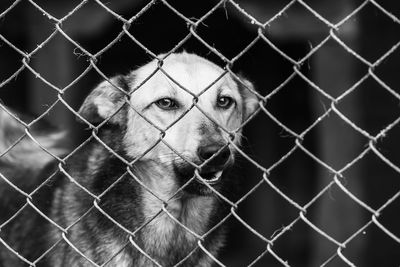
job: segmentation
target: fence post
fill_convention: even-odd
[[[336,98],[352,86],[355,80],[354,78],[357,72],[357,67],[354,63],[352,56],[345,52],[339,45],[327,42],[312,62],[314,78],[317,84],[324,90],[329,89],[329,93]],[[356,205],[348,205],[350,200],[338,191],[337,187],[333,185],[329,192],[329,196],[323,197],[316,203],[317,207],[317,211],[313,220],[317,226],[322,226],[324,231],[340,242],[343,242],[362,225],[362,210]],[[346,123],[339,119],[333,120],[328,118],[336,116],[332,111],[327,119],[329,123],[322,124],[318,128],[318,155],[321,160],[327,163],[336,170],[343,168],[344,164],[342,159],[343,155],[348,155],[348,157],[356,157],[362,141],[361,136],[350,135],[346,134],[349,127]],[[319,266],[327,260],[333,253],[331,244],[319,237],[314,239],[310,266]],[[362,197],[364,189],[360,177],[361,173],[357,170],[352,170],[352,176],[345,179],[352,179],[352,192],[358,196]],[[333,178],[333,174],[328,174],[327,170],[321,167],[317,171],[317,188],[322,188],[328,184]],[[360,116],[360,106],[359,99],[351,98],[346,100],[348,109],[347,112],[351,114],[352,118]],[[347,28],[351,33],[352,38],[350,46],[354,48],[357,46],[356,38],[357,32],[357,25],[353,22],[348,22]],[[363,255],[364,242],[352,242],[352,249],[353,255]],[[313,109],[320,112],[321,108],[321,103],[314,101]],[[357,263],[361,262],[363,258],[357,257]]]

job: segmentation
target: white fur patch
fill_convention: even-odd
[[[109,100],[104,97],[97,97],[99,98],[94,98],[93,101],[94,105],[97,107],[97,111],[100,117],[101,116],[103,118],[107,118],[111,116],[116,110],[116,104],[115,104]]]
[[[121,245],[119,244],[109,244],[107,247],[107,251],[111,252],[110,253],[110,257],[114,257],[113,258],[106,266],[113,267],[130,267],[131,265],[131,255],[124,251],[126,250],[124,249],[121,250]]]

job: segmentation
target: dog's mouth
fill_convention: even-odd
[[[205,182],[211,185],[214,185],[220,182],[223,172],[223,170],[218,170],[220,171],[216,171],[200,172],[199,175],[200,176],[199,178],[196,174],[196,178],[201,182]],[[201,177],[201,180],[200,178]]]
[[[190,194],[199,195],[208,195],[212,194],[212,188],[218,189],[219,185],[222,181],[225,171],[226,173],[226,168],[204,168],[200,170],[197,170],[193,168],[177,168],[175,169],[178,175],[178,180],[180,185],[183,186],[183,191]]]

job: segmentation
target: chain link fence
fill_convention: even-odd
[[[2,198],[0,207],[13,207],[12,215],[1,211],[0,231],[1,255],[9,254],[17,257],[23,266],[39,266],[59,242],[69,245],[90,266],[106,266],[126,248],[137,250],[156,266],[162,266],[135,239],[135,235],[146,229],[146,225],[159,216],[167,216],[197,239],[197,246],[193,251],[201,250],[218,266],[378,266],[399,266],[400,236],[398,208],[400,203],[398,144],[396,138],[400,120],[398,105],[400,98],[399,85],[397,76],[399,45],[399,5],[370,0],[332,3],[312,1],[294,0],[283,3],[227,0],[192,4],[202,15],[191,16],[180,9],[180,4],[162,0],[135,3],[91,1],[65,2],[62,13],[48,7],[43,1],[18,0],[2,6],[0,17],[0,49],[3,56],[0,88],[3,98],[0,109],[24,130],[6,147],[0,147],[0,193],[11,192],[19,197],[16,201]],[[236,164],[244,166],[238,173],[244,185],[237,198],[231,198],[209,187],[218,199],[229,205],[229,211],[218,224],[202,235],[188,228],[167,210],[168,201],[159,198],[163,204],[156,215],[134,231],[128,230],[101,207],[103,196],[119,183],[119,178],[99,195],[92,193],[64,168],[68,160],[94,139],[127,168],[121,179],[127,175],[156,196],[130,169],[136,161],[129,162],[108,146],[97,133],[110,118],[95,126],[78,113],[78,107],[88,92],[87,85],[100,78],[113,84],[109,77],[124,64],[131,68],[138,64],[128,50],[121,51],[121,58],[106,59],[113,49],[120,49],[121,42],[127,43],[128,49],[137,50],[133,55],[141,54],[140,59],[157,60],[158,70],[174,81],[163,69],[163,62],[170,54],[191,48],[190,43],[194,41],[202,54],[224,68],[223,76],[231,75],[243,83],[236,74],[239,67],[255,82],[258,109],[238,130],[244,128],[248,139],[243,149],[228,141],[242,159]],[[94,209],[120,228],[129,241],[106,262],[98,262],[68,239],[74,228]],[[34,198],[42,190],[49,190],[57,172],[63,174],[70,183],[83,190],[92,204],[72,225],[60,226],[45,213],[48,208],[35,205]],[[43,156],[58,162],[58,171],[45,177],[29,191],[22,189],[3,163],[22,140],[28,140],[46,152]],[[23,212],[31,208],[59,232],[60,239],[35,258],[29,258],[13,246],[13,240],[4,238],[9,226],[15,222],[24,223]],[[48,118],[50,123],[72,128],[70,142],[74,148],[67,155],[60,157],[41,140],[33,128]],[[373,25],[379,16],[392,26],[379,29],[392,38],[386,47],[378,49],[372,60],[359,49],[369,40],[367,25]],[[232,30],[232,35],[246,43],[238,48],[231,39],[225,48],[218,48],[218,33],[208,34],[214,30],[212,22],[215,15],[239,27]],[[231,222],[226,249],[219,254],[209,252],[204,242],[219,226]],[[30,26],[22,33],[31,35],[33,46],[18,39],[21,33],[13,23],[22,21],[27,14],[21,9],[43,16],[39,27]],[[112,20],[111,35],[100,42],[87,40],[96,28],[98,37]],[[33,111],[40,114],[28,122],[8,107],[14,106],[23,111]],[[171,18],[183,29],[176,35],[161,27]],[[367,82],[372,82],[377,95],[359,95]],[[69,55],[80,63],[79,71],[71,75],[73,64],[65,64]],[[369,24],[358,20],[367,8],[374,14]],[[163,140],[166,131],[154,126],[161,133],[157,143],[164,143],[176,154],[175,149]],[[77,119],[84,121],[87,135],[75,133],[84,130],[72,122]],[[50,56],[56,70],[39,60],[43,56]],[[157,20],[156,28],[146,28],[148,20]],[[367,121],[371,119],[379,121],[373,131]],[[393,107],[389,113],[382,112],[389,101]],[[168,31],[162,40],[155,29]],[[290,49],[300,44],[302,48],[292,55]],[[383,40],[378,38],[371,42],[372,49]],[[285,39],[296,40],[290,45],[282,45]],[[275,79],[275,84],[264,84],[265,79]],[[264,62],[271,65],[258,65],[257,56]],[[185,265],[186,257],[173,266]],[[244,28],[249,34],[244,37],[239,34]],[[387,64],[394,67],[385,74]],[[126,97],[125,104],[129,105],[130,92]],[[365,117],[377,113],[382,114],[374,118]],[[377,108],[369,103],[382,102]],[[380,190],[380,183],[390,184]],[[344,76],[345,82],[333,75]],[[35,246],[35,239],[26,243]],[[190,93],[195,100],[201,96]],[[194,102],[192,108],[202,109]],[[308,89],[299,92],[297,86]],[[318,37],[309,41],[310,34]],[[159,52],[166,52],[165,56],[158,56]],[[378,200],[369,195],[380,195]],[[375,169],[363,173],[371,166]],[[190,92],[181,85],[177,84],[183,90]],[[32,36],[40,36],[40,42]],[[332,90],[333,82],[338,88]],[[155,42],[160,47],[153,49]]]

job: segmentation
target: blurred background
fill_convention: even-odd
[[[231,68],[251,80],[260,94],[267,97],[265,108],[271,116],[262,111],[246,126],[244,152],[270,172],[267,177],[281,192],[307,210],[307,220],[340,243],[347,242],[342,254],[357,266],[400,266],[400,199],[395,199],[380,212],[379,222],[395,236],[393,238],[371,221],[372,213],[355,201],[335,184],[326,188],[334,179],[332,171],[345,169],[340,180],[355,197],[372,209],[378,210],[400,190],[400,125],[395,124],[375,144],[379,152],[397,167],[396,171],[370,150],[362,154],[368,147],[368,135],[374,137],[400,117],[400,81],[399,77],[400,1],[322,0],[293,1],[277,0],[239,0],[222,4],[199,25],[196,32],[208,44],[230,60],[245,50]],[[129,31],[136,41],[124,34],[112,46],[107,47],[122,31],[123,23],[93,0],[89,1],[70,15],[60,26],[68,38],[56,30],[56,25],[47,15],[63,18],[81,3],[75,0],[55,1],[17,1],[1,0],[0,8],[0,99],[7,106],[24,113],[39,115],[47,112],[43,118],[63,129],[71,129],[70,141],[72,146],[77,146],[83,139],[85,128],[62,102],[57,102],[57,92],[49,83],[58,89],[68,88],[62,98],[76,111],[90,90],[103,79],[95,69],[89,69],[89,58],[77,44],[92,54],[99,53],[96,65],[106,76],[127,72],[153,59],[137,42],[155,54],[169,52],[190,33],[186,20],[161,1],[157,1],[133,21]],[[292,266],[349,266],[336,253],[338,246],[315,230],[299,216],[300,210],[289,202],[266,182],[259,184],[264,175],[252,162],[243,158],[238,165],[242,183],[240,197],[254,189],[239,205],[238,214],[248,226],[233,218],[226,246],[218,258],[226,266],[282,266],[273,253]],[[217,1],[172,1],[168,4],[190,20],[197,21],[216,5]],[[149,1],[136,0],[132,1],[115,0],[101,3],[127,20],[136,15]],[[192,35],[177,49],[196,53],[224,67],[224,61]],[[274,239],[271,253],[265,253],[268,245],[251,231],[250,227],[268,239]],[[296,139],[287,129],[299,134],[305,133],[300,147],[289,153],[296,145]],[[311,127],[318,118],[331,108],[333,98],[337,99],[336,112],[332,111]],[[29,53],[37,49],[30,57],[25,67],[22,52]],[[332,30],[326,23],[337,24],[350,15],[336,30]],[[309,155],[306,150],[329,166],[331,170]],[[294,71],[294,61],[301,61],[297,69],[301,75]],[[258,22],[267,24],[260,32]],[[341,39],[327,38],[331,33]],[[285,126],[279,125],[274,118]]]

